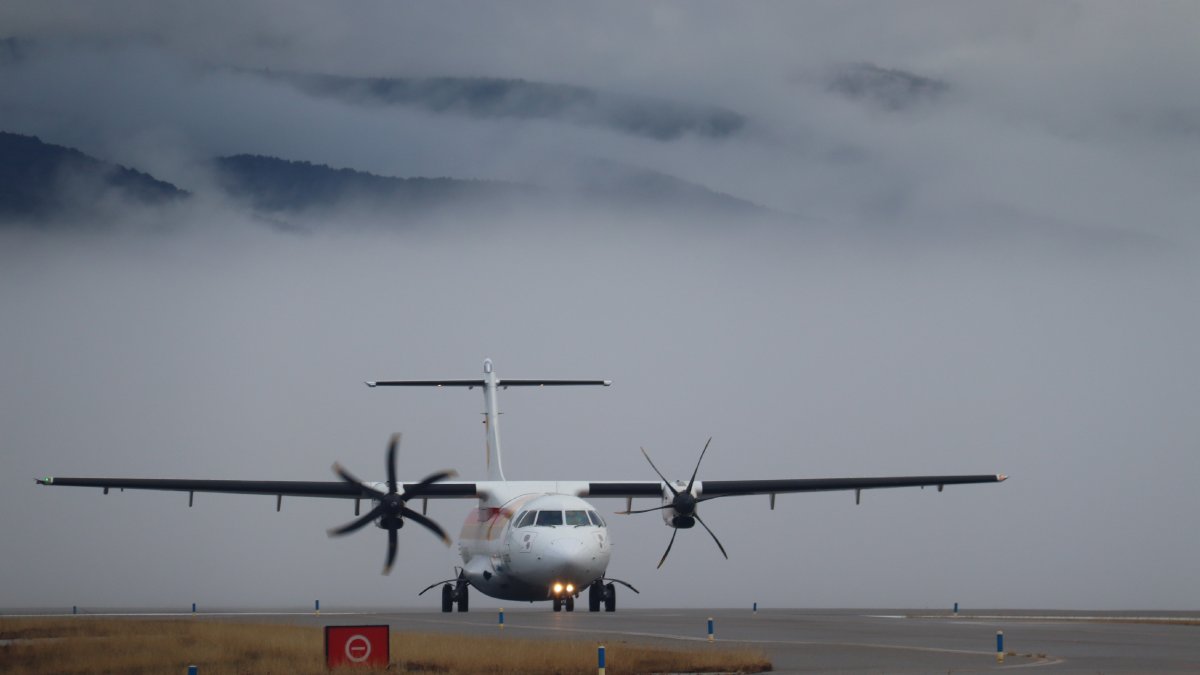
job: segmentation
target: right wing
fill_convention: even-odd
[[[49,477],[36,479],[39,484],[54,486],[94,487],[103,489],[106,493],[111,489],[124,489],[243,494],[281,496],[363,499],[371,496],[365,488],[360,489],[345,481],[264,481],[242,480],[176,479],[117,478],[98,477]],[[475,482],[440,482],[421,488],[421,498],[477,498]],[[403,487],[406,491],[417,483],[404,483]],[[379,484],[367,483],[369,487],[379,488]]]

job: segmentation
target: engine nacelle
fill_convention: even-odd
[[[688,529],[694,527],[696,521],[693,516],[696,512],[695,497],[695,484],[691,493],[687,492],[687,484],[682,481],[673,481],[672,485],[677,493],[673,494],[665,485],[663,491],[663,507],[661,511],[665,526],[677,529]]]

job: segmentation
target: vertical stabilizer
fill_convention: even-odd
[[[485,419],[488,481],[502,481],[506,480],[503,472],[499,428],[499,414],[497,394],[497,385],[499,381],[493,369],[493,365],[491,359],[484,359],[484,377]]]

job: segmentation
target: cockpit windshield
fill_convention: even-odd
[[[562,511],[538,511],[536,518],[536,526],[558,526],[563,524],[563,515]]]
[[[524,511],[517,520],[515,527],[522,528],[533,524],[536,515],[536,511]]]
[[[596,511],[592,510],[587,512],[590,517],[593,524],[598,527],[604,527],[606,526],[604,522]]]
[[[591,526],[587,512],[583,510],[569,510],[565,512],[566,518],[566,524],[569,526]]]

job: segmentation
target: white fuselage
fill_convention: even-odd
[[[577,595],[594,581],[605,576],[611,553],[611,545],[606,525],[595,508],[579,497],[553,492],[521,492],[521,482],[511,482],[504,486],[514,493],[510,498],[491,500],[496,506],[482,505],[468,514],[459,537],[459,551],[463,561],[463,573],[473,586],[487,595],[501,599],[532,601]]]

